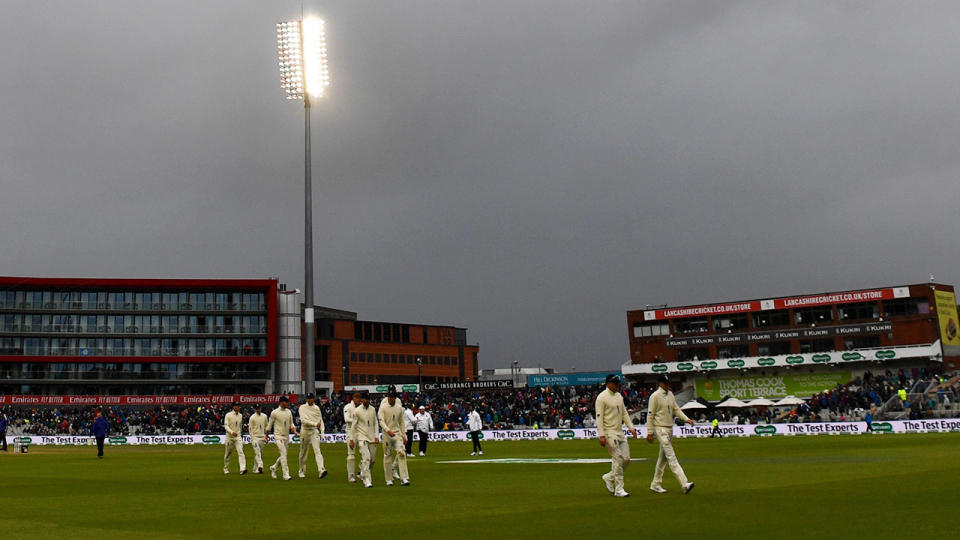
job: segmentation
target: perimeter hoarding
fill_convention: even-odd
[[[787,396],[808,397],[851,381],[853,375],[848,371],[770,376],[754,376],[702,379],[696,380],[696,395],[709,401],[718,401],[728,396],[743,399],[765,398],[772,399],[779,399]]]
[[[943,352],[945,356],[956,356],[960,355],[960,321],[957,310],[955,292],[936,290],[935,295],[936,307],[940,331],[941,341],[943,348]]]
[[[605,371],[601,372],[593,372],[539,375],[532,375],[527,377],[529,387],[542,386],[548,386],[552,387],[557,386],[563,387],[567,386],[596,385],[603,383],[609,374],[622,375],[619,371]]]
[[[276,404],[280,398],[286,396],[291,402],[295,403],[299,400],[297,394],[244,394],[242,395],[135,395],[93,396],[73,395],[67,396],[45,395],[0,395],[0,405],[38,405],[53,406],[64,405],[79,406],[84,405],[99,406],[177,405],[228,405],[236,401],[242,405],[263,404]]]
[[[866,433],[866,422],[833,422],[827,423],[747,424],[720,424],[720,430],[726,436],[746,437],[780,435],[853,435]],[[590,428],[570,429],[510,430],[483,430],[481,437],[484,441],[572,440],[597,438],[597,430]],[[224,435],[175,435],[145,436],[129,435],[108,437],[106,444],[116,446],[139,445],[224,445]],[[960,432],[960,418],[931,420],[874,422],[873,430],[880,433]],[[18,444],[41,445],[91,445],[95,443],[93,437],[57,435],[7,435],[8,445]],[[709,437],[714,429],[708,424],[698,424],[694,426],[674,426],[672,436],[684,438]],[[469,442],[469,432],[463,431],[430,432],[429,437],[430,442]],[[341,433],[323,435],[322,443],[346,443],[346,435]],[[645,426],[637,426],[638,437],[644,438],[647,433]],[[243,437],[245,445],[251,443],[248,435]],[[293,443],[298,443],[300,438],[291,438]]]

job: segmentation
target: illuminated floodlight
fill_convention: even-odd
[[[316,18],[308,18],[303,20],[298,20],[276,23],[281,87],[286,93],[288,99],[304,99],[306,95],[312,98],[323,97],[325,89],[330,83],[327,60],[324,21]]]

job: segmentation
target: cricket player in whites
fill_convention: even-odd
[[[224,474],[229,474],[229,464],[231,455],[235,450],[238,455],[240,474],[243,475],[247,473],[247,467],[243,447],[242,435],[243,418],[240,412],[240,404],[235,401],[232,405],[232,411],[227,413],[224,418],[225,440],[224,468],[223,470]]]
[[[376,457],[376,446],[379,442],[379,428],[376,410],[370,405],[368,392],[363,392],[361,400],[361,405],[355,409],[350,433],[347,434],[348,446],[359,449],[361,457],[360,474],[366,488],[372,488],[371,469]]]
[[[262,451],[266,444],[266,428],[268,420],[267,416],[262,413],[262,407],[259,403],[254,406],[255,413],[249,417],[248,424],[248,431],[251,438],[251,442],[254,452],[254,456],[255,474],[262,474],[263,470]]]
[[[665,467],[668,463],[671,470],[681,485],[684,494],[689,493],[694,487],[694,482],[689,482],[677,459],[672,447],[673,421],[674,417],[678,418],[692,426],[695,422],[688,418],[677,405],[674,395],[670,390],[669,379],[666,375],[661,375],[658,379],[659,389],[650,395],[647,422],[648,433],[647,438],[648,442],[653,443],[655,433],[660,446],[658,459],[653,480],[650,486],[650,490],[660,494],[668,492],[661,485]]]
[[[345,429],[347,436],[347,451],[346,460],[348,481],[352,483],[356,482],[356,462],[355,457],[356,447],[356,440],[350,438],[351,430],[354,420],[355,411],[361,404],[361,393],[354,393],[351,400],[344,408],[343,414],[345,423]]]
[[[623,433],[622,426],[625,424],[634,437],[638,436],[629,416],[620,393],[621,379],[619,375],[612,374],[605,377],[606,389],[598,395],[595,405],[597,430],[600,445],[606,448],[611,458],[611,471],[601,476],[608,491],[618,497],[626,497],[630,495],[624,489],[624,472],[630,461],[629,445]]]
[[[393,477],[394,459],[396,461],[402,487],[410,485],[406,459],[405,445],[407,440],[403,406],[397,398],[397,393],[394,387],[390,387],[385,400],[381,401],[378,412],[378,417],[383,434],[383,465],[387,487],[393,485]]]
[[[276,478],[277,467],[282,465],[283,479],[290,480],[289,467],[287,459],[287,448],[289,440],[289,435],[292,431],[296,436],[297,433],[292,414],[288,408],[289,402],[288,397],[282,396],[279,402],[279,408],[273,410],[270,415],[267,427],[268,434],[272,428],[274,434],[275,442],[279,452],[279,456],[277,460],[270,468],[272,478]],[[267,440],[266,434],[263,440]]]
[[[306,462],[309,451],[312,446],[318,468],[319,478],[323,478],[327,475],[327,471],[324,467],[324,460],[320,448],[320,438],[326,433],[320,409],[315,403],[315,398],[313,394],[307,394],[306,403],[300,406],[298,410],[301,426],[301,433],[299,457],[299,478],[305,478]]]

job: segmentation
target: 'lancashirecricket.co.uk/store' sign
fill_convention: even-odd
[[[644,320],[648,321],[701,316],[710,316],[741,313],[755,311],[809,307],[836,304],[885,300],[909,297],[909,287],[904,287],[852,291],[826,294],[780,298],[764,300],[668,308],[644,311]]]

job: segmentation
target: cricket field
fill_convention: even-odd
[[[269,474],[239,476],[235,455],[230,476],[222,473],[222,445],[107,447],[105,459],[97,460],[95,447],[31,447],[28,454],[0,453],[0,534],[5,538],[215,538],[299,537],[338,538],[371,536],[377,538],[575,538],[624,533],[629,538],[805,538],[817,537],[932,538],[956,535],[956,511],[960,506],[960,434],[811,436],[674,440],[679,459],[696,488],[684,496],[668,468],[663,484],[670,492],[659,496],[648,490],[659,446],[635,439],[630,441],[633,460],[625,475],[628,498],[618,499],[607,493],[600,476],[609,470],[609,462],[589,462],[607,456],[595,440],[573,440],[484,443],[485,456],[470,457],[470,443],[431,443],[427,457],[408,458],[412,487],[385,487],[380,455],[373,470],[374,488],[345,482],[345,445],[321,445],[329,475],[319,480],[311,454],[306,479],[296,478],[298,444],[290,445],[291,481],[273,480]],[[267,466],[278,456],[272,444],[265,451]],[[252,448],[244,447],[252,470]]]

